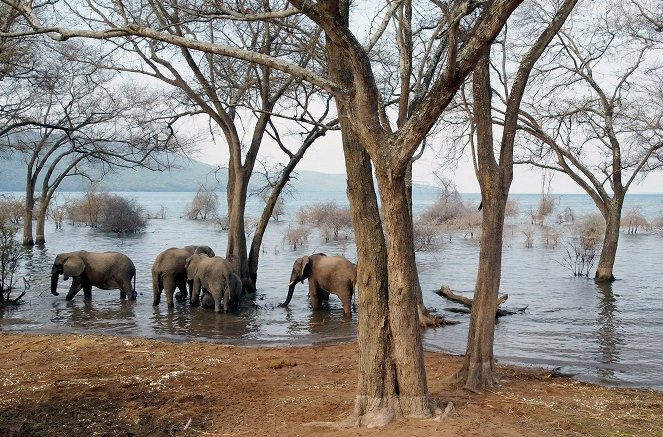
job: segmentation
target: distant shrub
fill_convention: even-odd
[[[569,268],[572,272],[574,276],[588,276],[591,269],[596,260],[605,227],[604,221],[601,215],[597,214],[590,214],[577,219],[573,229],[573,234],[565,243],[565,248],[566,254],[561,264]]]
[[[349,208],[345,207],[340,207],[334,202],[327,202],[325,203],[316,203],[306,209],[301,209],[297,215],[297,219],[300,225],[310,225],[319,229],[327,242],[332,238],[337,239],[347,232],[352,231],[352,225]]]
[[[440,234],[440,226],[433,222],[427,221],[421,218],[420,218],[415,221],[413,227],[415,252],[421,252],[430,250],[437,245]]]
[[[519,206],[516,200],[507,200],[505,207],[505,217],[514,217],[518,215],[519,210]]]
[[[2,194],[0,197],[0,213],[5,220],[11,223],[16,224],[20,223],[23,217],[24,213],[24,200],[17,198],[12,195],[8,195]]]
[[[627,229],[627,233],[632,234],[636,234],[640,228],[648,228],[651,226],[640,210],[634,208],[629,210],[624,214],[620,223],[621,227]]]
[[[160,210],[150,213],[149,211],[147,214],[147,219],[166,219],[167,208],[162,204],[159,209]]]
[[[532,248],[534,243],[534,231],[533,229],[529,227],[522,231],[525,237],[525,247],[528,248]]]
[[[438,199],[428,208],[421,213],[420,217],[425,223],[450,224],[474,212],[473,209],[464,204],[456,188],[443,190]]]
[[[102,230],[119,234],[124,233],[134,233],[145,229],[147,225],[147,221],[142,208],[138,205],[134,199],[127,199],[118,195],[109,195],[105,197],[101,210],[99,226]]]
[[[53,220],[56,226],[56,229],[62,229],[62,225],[64,221],[67,216],[67,212],[69,205],[69,199],[60,200],[56,195],[51,200],[49,204],[47,212],[49,217]]]
[[[651,224],[653,228],[658,230],[659,231],[663,231],[663,215],[660,215],[652,220]]]
[[[216,218],[218,214],[219,197],[217,193],[213,190],[201,185],[193,199],[191,204],[187,206],[185,213],[185,217],[192,220],[205,220],[209,218]]]
[[[309,238],[311,230],[306,226],[300,225],[296,227],[289,227],[283,236],[283,240],[289,242],[292,246],[293,250],[295,250],[303,245]]]
[[[87,226],[98,227],[102,209],[108,195],[108,193],[98,193],[94,186],[90,186],[86,191],[81,198],[70,201],[65,209],[68,220],[73,224],[83,224]]]

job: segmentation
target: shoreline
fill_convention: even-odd
[[[450,435],[480,435],[489,430],[493,435],[581,435],[632,434],[663,435],[663,392],[646,389],[605,387],[556,376],[544,370],[497,364],[502,376],[500,385],[481,394],[468,393],[444,384],[443,380],[460,365],[462,357],[427,351],[425,357],[430,397],[442,410],[453,402],[453,411],[444,419],[401,419],[381,429],[352,428],[340,429],[319,422],[338,422],[348,417],[353,409],[357,377],[357,342],[331,345],[262,348],[193,341],[174,342],[126,336],[67,334],[29,334],[0,332],[0,365],[5,370],[0,377],[0,435],[13,436],[141,435],[351,435],[424,436],[435,432]]]

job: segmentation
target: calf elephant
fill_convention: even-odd
[[[174,307],[173,297],[175,293],[175,289],[179,288],[179,296],[175,294],[175,297],[183,300],[187,297],[187,274],[185,266],[186,259],[195,253],[201,253],[211,257],[215,256],[214,251],[208,246],[197,246],[191,245],[180,248],[170,248],[160,253],[156,258],[152,267],[153,306],[158,306],[160,302],[161,292],[165,291],[168,309]],[[189,283],[189,290],[193,285]]]
[[[203,288],[213,297],[215,312],[221,312],[221,300],[223,300],[223,311],[227,313],[230,308],[237,309],[242,290],[242,284],[238,277],[233,273],[232,266],[228,261],[221,257],[216,256],[210,257],[197,253],[187,258],[185,264],[187,272],[187,279],[193,283],[190,299],[190,305],[199,305],[199,297]]]
[[[296,260],[293,265],[286,301],[278,306],[286,306],[290,303],[296,283],[308,279],[310,302],[313,310],[320,310],[324,301],[328,300],[330,294],[336,294],[342,302],[345,316],[351,316],[351,305],[356,279],[356,265],[342,256],[327,256],[323,254],[315,254],[310,256],[304,256]]]
[[[83,251],[78,251],[67,253],[61,253],[56,256],[51,273],[51,291],[53,295],[58,295],[57,286],[59,275],[63,275],[65,281],[71,276],[72,284],[65,300],[71,300],[83,288],[85,299],[91,299],[91,286],[106,290],[120,288],[120,298],[125,299],[129,296],[132,301],[136,299],[137,294],[135,290],[135,278],[136,270],[134,264],[128,256],[118,252],[107,252],[99,253]]]
[[[230,295],[228,299],[234,306],[231,310],[238,310],[238,303],[241,296],[242,290],[242,283],[240,277],[234,273],[229,276]],[[202,308],[208,309],[216,307],[215,297],[204,289],[200,298]],[[224,294],[224,303],[226,299]]]

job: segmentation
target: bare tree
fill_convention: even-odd
[[[9,112],[3,113],[1,144],[22,156],[26,165],[26,176],[23,233],[23,244],[28,245],[45,243],[44,228],[49,203],[60,184],[66,177],[79,176],[94,180],[116,167],[144,167],[154,169],[164,168],[155,152],[164,151],[175,143],[171,127],[152,118],[160,106],[155,96],[131,85],[116,87],[112,83],[116,76],[91,64],[77,62],[85,57],[86,49],[82,44],[72,42],[54,47],[43,46],[39,52],[40,60],[29,77],[9,78],[15,92],[3,95],[2,104],[7,108],[17,105],[23,108],[19,113]],[[33,214],[36,209],[36,238],[33,237]],[[38,199],[34,193],[40,189],[41,194]],[[29,101],[29,107],[22,104]]]
[[[619,238],[620,223],[625,196],[632,184],[663,164],[659,157],[663,146],[663,81],[661,55],[663,41],[638,36],[647,20],[640,6],[648,2],[586,2],[572,24],[562,32],[550,49],[536,76],[537,85],[521,109],[519,125],[530,136],[520,161],[566,173],[591,197],[601,213],[606,223],[603,245],[594,280],[601,282],[614,280],[613,270]],[[637,31],[627,23],[640,23]]]
[[[209,218],[215,218],[218,214],[219,197],[215,190],[209,188],[204,185],[200,185],[199,189],[192,200],[191,204],[186,208],[185,215],[188,219],[195,220],[205,220]]]
[[[516,71],[510,84],[504,83],[501,99],[502,107],[502,135],[496,148],[493,130],[493,111],[489,48],[485,47],[482,58],[473,72],[472,91],[473,102],[471,112],[472,122],[469,139],[475,160],[474,165],[481,191],[483,219],[482,223],[479,262],[466,351],[462,367],[454,376],[455,380],[469,390],[475,391],[492,386],[498,381],[493,354],[495,312],[500,285],[504,225],[508,195],[513,176],[513,157],[519,109],[530,75],[535,64],[575,7],[577,0],[567,0],[560,4],[553,16],[539,22],[543,30],[535,30],[536,39],[526,44],[527,49],[519,60]],[[504,42],[500,46],[504,60],[509,48]],[[506,77],[505,62],[502,62],[501,77]],[[530,236],[526,234],[528,247],[532,244]],[[508,34],[504,34],[502,41],[506,41]]]
[[[436,4],[440,9],[431,15],[430,4],[420,16],[432,16],[431,22],[421,28],[430,42],[428,53],[445,59],[445,63],[435,63],[413,109],[392,127],[369,54],[371,49],[358,43],[349,22],[349,1],[330,0],[313,3],[292,0],[295,9],[272,11],[259,17],[275,19],[275,13],[303,14],[324,30],[328,76],[262,52],[250,51],[154,29],[136,20],[104,31],[77,30],[49,27],[52,37],[63,38],[76,36],[111,38],[128,35],[144,37],[268,65],[311,82],[334,95],[342,133],[349,183],[348,192],[357,245],[358,261],[357,283],[359,287],[359,378],[354,423],[361,425],[385,424],[399,416],[429,417],[434,412],[427,386],[419,321],[420,288],[414,256],[411,215],[407,200],[406,173],[410,161],[463,82],[521,0],[500,0],[488,2],[462,1]],[[393,18],[395,9],[402,4],[401,27],[405,33],[403,59],[410,62],[417,56],[407,49],[408,28],[412,18],[410,1],[391,3],[387,19]],[[383,208],[381,216],[372,179],[372,160],[374,164]],[[214,12],[223,16],[236,17],[237,13],[218,6]],[[45,30],[28,12],[27,17],[36,31]],[[409,81],[407,61],[402,74],[397,72],[400,81]],[[400,108],[411,108],[409,96],[399,101]],[[412,88],[406,85],[402,88],[407,95]]]

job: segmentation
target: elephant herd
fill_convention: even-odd
[[[152,267],[153,306],[159,306],[162,290],[165,294],[168,308],[174,308],[174,299],[183,300],[189,295],[189,303],[195,306],[200,304],[204,308],[213,308],[217,312],[237,311],[243,291],[242,279],[233,271],[232,265],[224,258],[216,255],[209,246],[192,246],[180,248],[170,248],[157,255]],[[58,296],[57,285],[60,274],[66,280],[71,277],[73,281],[65,300],[71,300],[82,288],[86,299],[91,299],[92,286],[105,290],[120,289],[120,298],[136,300],[137,294],[135,290],[136,269],[130,257],[118,252],[98,252],[77,251],[57,254],[51,270],[51,293]],[[342,256],[330,256],[318,253],[299,258],[294,262],[286,300],[278,306],[286,307],[290,303],[296,284],[308,279],[310,304],[313,310],[320,310],[331,294],[337,295],[342,302],[345,316],[351,316],[351,303],[356,282],[356,265]]]

